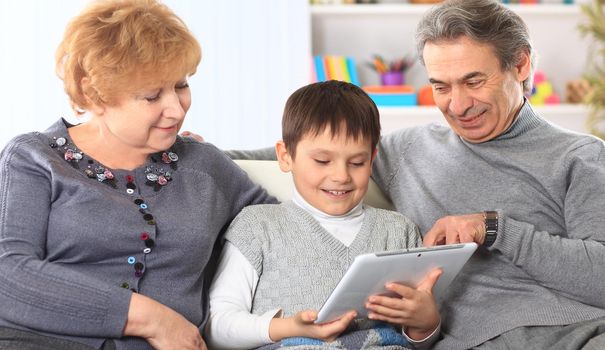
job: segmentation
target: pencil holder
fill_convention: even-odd
[[[386,72],[381,74],[381,81],[382,85],[403,85],[404,83],[404,76],[403,72],[397,71],[394,71],[390,72]]]

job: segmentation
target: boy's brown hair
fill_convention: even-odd
[[[286,103],[282,120],[282,138],[290,155],[294,160],[297,144],[305,135],[316,136],[329,127],[333,138],[346,130],[346,137],[351,137],[356,141],[360,139],[371,141],[372,152],[375,150],[380,137],[380,125],[378,109],[370,97],[359,87],[350,83],[333,80],[322,82],[312,83],[297,90],[289,97]]]

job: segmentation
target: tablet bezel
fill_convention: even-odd
[[[345,274],[324,303],[319,312],[315,323],[323,323],[337,319],[350,310],[356,310],[358,317],[367,317],[368,312],[365,307],[365,303],[370,295],[393,295],[383,287],[387,282],[397,282],[414,287],[421,282],[428,272],[436,268],[440,268],[444,271],[432,290],[436,301],[440,302],[444,292],[477,248],[477,243],[457,244],[415,248],[403,250],[372,253],[357,256]]]

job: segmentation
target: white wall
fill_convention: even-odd
[[[289,93],[309,82],[310,30],[308,0],[164,0],[188,25],[202,45],[203,58],[197,73],[190,81],[193,97],[193,104],[183,128],[202,134],[209,141],[222,148],[251,148],[271,145],[281,136],[280,123],[283,106]],[[11,138],[20,133],[43,129],[62,116],[74,120],[61,82],[54,73],[54,53],[68,21],[86,5],[87,0],[27,0],[15,1],[1,0],[0,5],[0,118],[0,149]]]

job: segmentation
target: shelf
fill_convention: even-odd
[[[314,5],[310,6],[312,16],[343,15],[395,15],[422,14],[434,5],[414,4],[353,4],[351,5]],[[554,14],[561,15],[576,15],[580,13],[580,6],[576,4],[545,4],[525,5],[511,4],[506,6],[508,6],[520,15],[539,15],[550,16]]]
[[[401,128],[410,127],[430,123],[435,123],[445,125],[447,124],[440,111],[434,106],[414,106],[410,107],[379,107],[382,129],[382,133],[385,134]],[[545,119],[556,125],[578,132],[586,132],[585,124],[589,109],[586,105],[578,104],[563,104],[559,105],[555,105],[533,106],[534,110]]]

